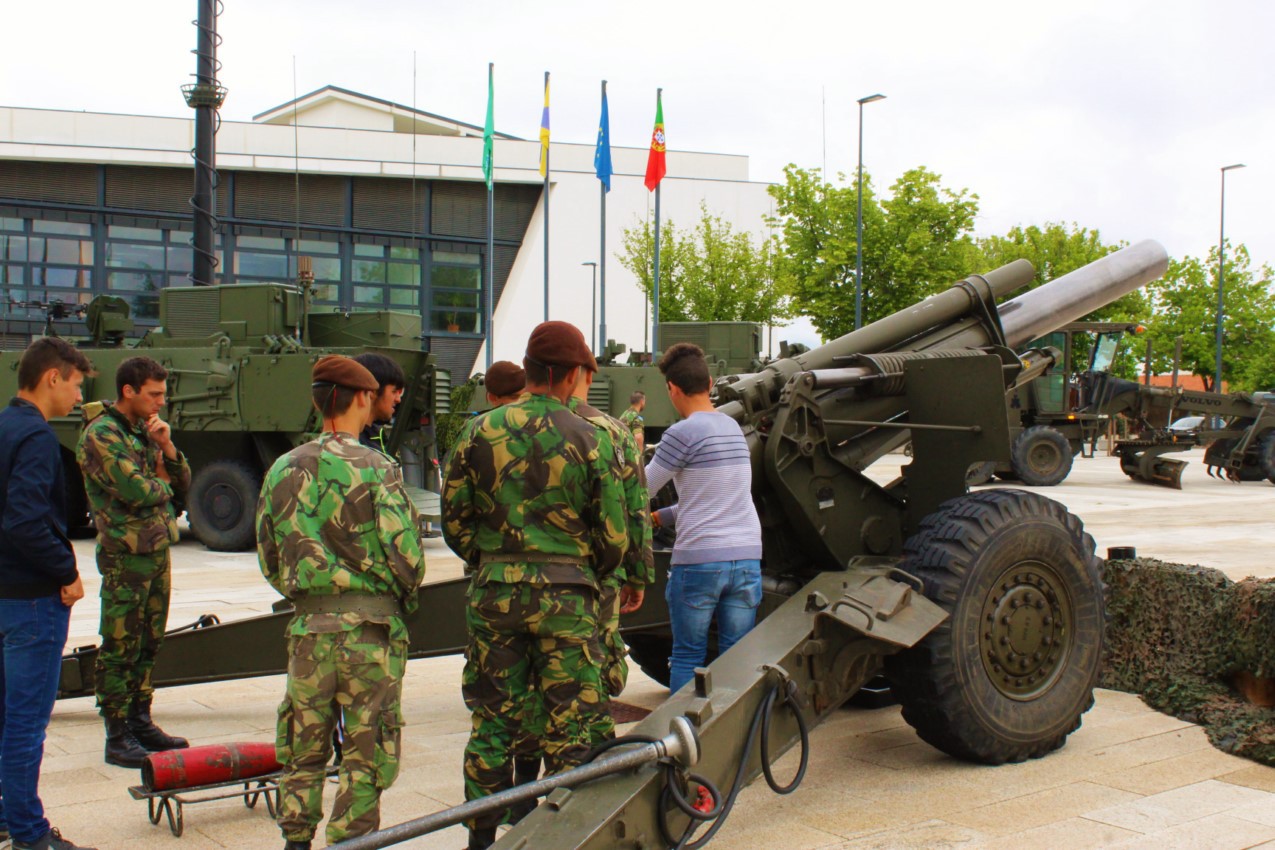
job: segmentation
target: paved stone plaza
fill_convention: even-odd
[[[1147,709],[1136,696],[1104,690],[1064,749],[1042,760],[993,768],[957,762],[919,741],[895,708],[843,710],[814,731],[810,769],[803,785],[791,796],[776,797],[760,782],[746,790],[713,847],[799,850],[818,848],[1216,848],[1275,847],[1275,771],[1211,748],[1200,728]],[[1041,492],[1065,503],[1083,519],[1103,555],[1109,546],[1135,545],[1140,555],[1217,567],[1233,578],[1275,576],[1270,549],[1275,487],[1265,482],[1236,485],[1206,477],[1200,451],[1194,451],[1181,492],[1130,482],[1112,458],[1079,459],[1067,483]],[[103,730],[90,698],[59,702],[49,730],[42,790],[51,821],[74,840],[108,850],[282,847],[282,839],[260,803],[252,812],[234,800],[188,808],[183,838],[147,821],[145,804],[131,800],[126,789],[139,781],[138,773],[102,763]],[[460,759],[470,724],[459,694],[461,659],[454,657],[410,662],[403,696],[406,721],[402,775],[383,800],[385,825],[462,802]],[[283,690],[282,676],[168,689],[157,693],[155,717],[168,731],[190,737],[193,744],[273,740],[275,709]],[[261,578],[253,555],[211,553],[191,539],[175,549],[172,626],[184,625],[205,612],[229,620],[269,611],[277,597]],[[73,610],[70,646],[96,642],[97,582],[90,540],[75,544],[89,596]],[[429,581],[458,576],[459,563],[440,541],[428,541]],[[651,707],[662,699],[662,689],[635,669],[623,700]],[[465,844],[464,830],[456,828],[400,846],[456,850]],[[898,467],[884,462],[872,474],[888,480]],[[792,774],[792,755],[780,762],[779,778]]]

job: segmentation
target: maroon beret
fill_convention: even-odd
[[[529,338],[526,350],[526,359],[543,366],[563,366],[567,367],[580,366],[592,372],[598,372],[597,363],[581,331],[570,323],[559,321],[545,321],[536,327]]]
[[[327,355],[318,360],[313,367],[312,380],[315,384],[332,384],[349,389],[378,391],[379,383],[368,369],[351,358],[339,355]]]
[[[520,393],[526,385],[526,374],[524,369],[513,362],[501,360],[493,363],[486,373],[484,380],[486,391],[496,397],[509,397]]]

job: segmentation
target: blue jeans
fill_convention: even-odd
[[[674,565],[665,591],[673,634],[673,646],[670,661],[670,691],[675,692],[692,679],[694,668],[703,666],[706,657],[709,629],[715,614],[718,627],[718,652],[722,655],[753,627],[762,594],[760,560],[738,560]]]
[[[38,795],[38,784],[46,734],[58,688],[62,653],[67,640],[70,610],[57,595],[33,599],[0,599],[0,824],[6,824],[13,838],[31,844],[48,833],[51,828]]]

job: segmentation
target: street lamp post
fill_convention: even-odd
[[[597,290],[596,286],[598,262],[587,261],[580,264],[583,266],[588,266],[592,267],[593,282],[591,288],[593,302],[591,324],[591,339],[593,343],[593,350],[595,355],[599,352],[597,334]]]
[[[863,167],[863,108],[866,103],[882,100],[886,97],[879,93],[858,99],[859,111],[857,212],[856,243],[855,313],[855,329],[862,327],[862,233],[863,229],[862,218]]]
[[[1245,167],[1244,163],[1221,167],[1221,189],[1219,251],[1218,287],[1215,338],[1215,382],[1213,391],[1221,393],[1222,389],[1223,339],[1224,311],[1224,244],[1225,184],[1226,172]]]

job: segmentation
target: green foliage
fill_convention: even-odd
[[[1214,389],[1218,257],[1214,248],[1205,262],[1193,257],[1171,261],[1165,277],[1147,287],[1155,305],[1148,332],[1153,346],[1152,371],[1162,374],[1171,370],[1176,337],[1182,336],[1181,370],[1202,377],[1207,388]],[[1242,245],[1226,251],[1225,291],[1222,377],[1232,390],[1263,390],[1275,387],[1275,297],[1271,291],[1272,270],[1267,266],[1252,270],[1247,249]]]
[[[978,197],[967,190],[954,191],[941,185],[940,176],[920,166],[906,172],[891,186],[889,198],[879,199],[865,174],[863,206],[863,311],[865,325],[904,308],[966,276],[976,266],[979,253],[971,234],[978,209]],[[836,186],[825,182],[819,172],[790,165],[785,168],[785,183],[770,187],[779,213],[772,221],[783,229],[784,253],[779,264],[780,284],[826,339],[840,336],[854,329],[857,193],[855,184]]]
[[[461,431],[472,416],[470,405],[477,388],[479,375],[476,374],[463,383],[452,388],[450,399],[450,412],[437,417],[435,432],[439,457],[445,460]]]
[[[729,223],[710,213],[703,203],[699,222],[691,229],[679,230],[671,220],[662,223],[660,238],[660,321],[749,321],[774,325],[791,317],[790,300],[776,284],[777,238],[764,238],[757,242],[747,232],[736,232]],[[618,259],[636,278],[648,297],[652,297],[654,240],[653,227],[650,222],[624,230]]]

